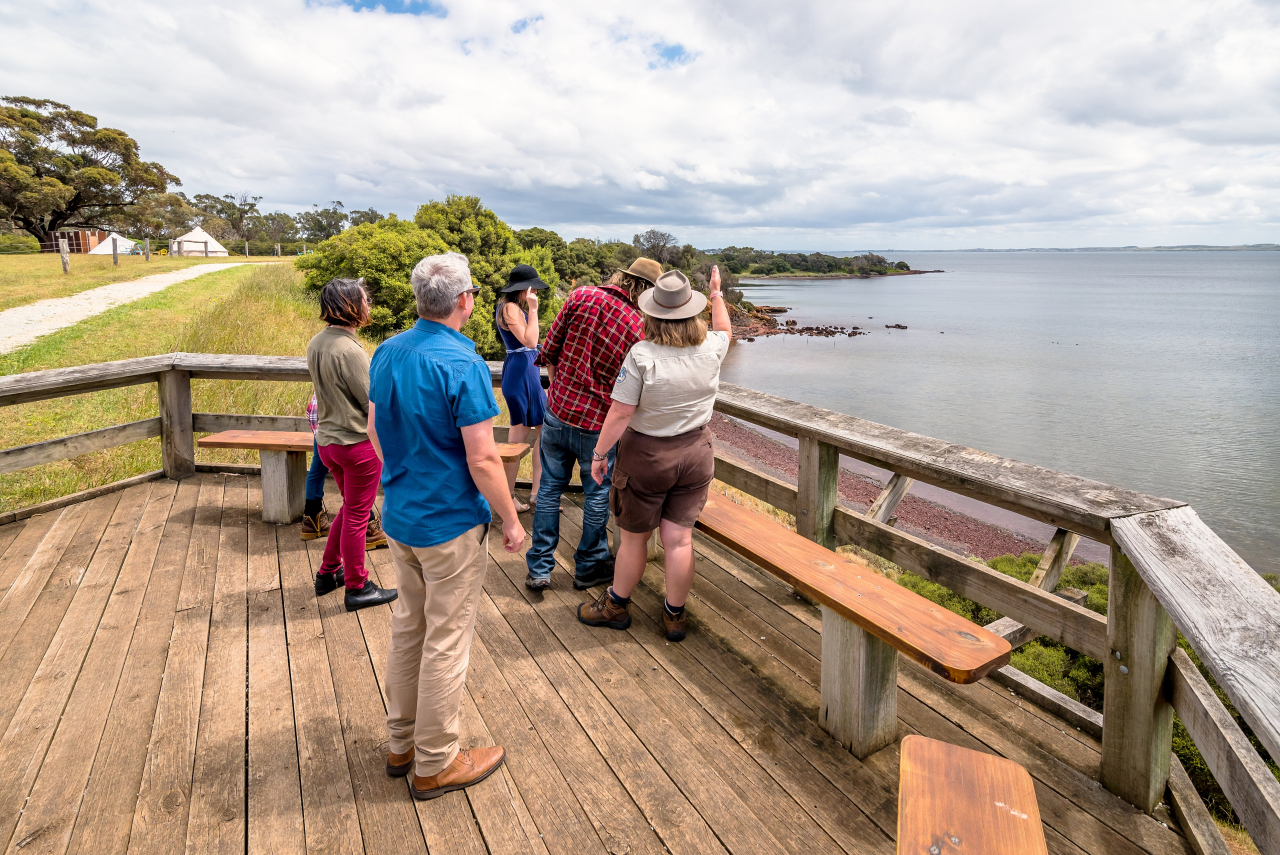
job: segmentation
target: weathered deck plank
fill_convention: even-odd
[[[659,620],[663,588],[660,563],[651,566],[633,600],[633,628],[618,633],[581,627],[571,610],[592,594],[570,591],[569,574],[581,509],[567,500],[553,591],[536,595],[523,588],[524,561],[492,546],[462,720],[464,745],[505,744],[510,764],[478,787],[420,804],[383,772],[385,712],[382,685],[391,618],[388,608],[346,614],[338,592],[316,603],[311,570],[325,541],[300,542],[297,527],[262,524],[258,479],[209,473],[178,482],[156,480],[0,529],[0,581],[34,599],[27,608],[9,607],[17,620],[0,660],[0,816],[6,853],[346,853],[398,851],[552,855],[777,851],[795,855],[893,852],[896,829],[897,745],[859,762],[816,727],[821,634],[816,614],[773,577],[699,538],[689,637],[682,644],[666,644]],[[1017,760],[1034,776],[1049,851],[1057,855],[1177,855],[1191,851],[1181,835],[1120,804],[1098,787],[1098,740],[986,682],[959,687],[908,665],[900,670],[899,733],[918,733]],[[371,576],[394,585],[386,550],[369,554]]]

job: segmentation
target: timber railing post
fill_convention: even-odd
[[[858,758],[864,758],[894,742],[897,735],[896,696],[896,650],[824,605],[822,609],[821,694],[819,724]],[[799,439],[796,520],[798,533],[829,549],[835,550],[834,517],[838,494],[839,453],[836,447],[802,434]]]
[[[801,434],[799,439],[798,490],[796,517],[797,530],[801,535],[830,549],[835,549],[834,514],[837,501],[839,455],[836,447]]]
[[[1164,692],[1165,675],[1176,641],[1176,630],[1169,616],[1118,545],[1112,545],[1108,613],[1108,654],[1104,663],[1104,697],[1101,782],[1108,790],[1149,814],[1163,798],[1170,769],[1173,709]]]
[[[189,371],[170,369],[161,372],[158,384],[161,425],[162,465],[165,477],[176,480],[195,474],[194,444],[191,393],[191,376]]]

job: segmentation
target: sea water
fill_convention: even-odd
[[[736,344],[724,364],[723,380],[979,449],[1187,503],[1259,572],[1280,572],[1280,252],[886,252],[890,259],[941,273],[860,280],[742,283],[748,301],[792,307],[783,317],[804,325],[831,324],[862,327],[870,335],[828,338],[777,336]]]

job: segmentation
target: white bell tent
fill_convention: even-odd
[[[171,242],[170,254],[191,257],[201,257],[205,255],[205,245],[207,241],[208,256],[229,256],[228,250],[200,227],[196,228]]]

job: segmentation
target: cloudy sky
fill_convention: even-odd
[[[656,225],[702,247],[736,244],[779,249],[946,248],[1280,242],[1280,2],[1025,2],[779,2],[694,0],[538,2],[220,0],[217,4],[0,0],[0,93],[57,99],[134,135],[144,155],[178,174],[187,193],[252,191],[267,209],[295,210],[331,200],[411,216],[419,203],[451,193],[476,194],[514,226],[543,225],[568,236],[623,237]]]

